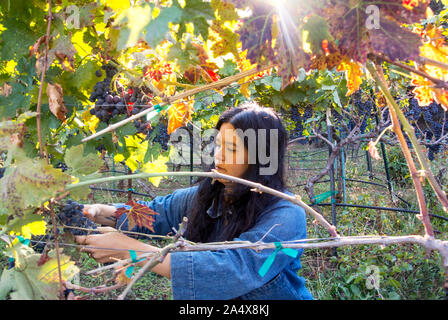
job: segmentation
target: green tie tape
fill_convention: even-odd
[[[24,236],[17,236],[18,240],[23,244],[28,246],[30,242],[30,239],[26,239],[22,237]]]
[[[161,104],[158,104],[154,106],[154,108],[157,112],[161,112],[163,110],[167,109],[168,105],[162,106],[159,105]]]
[[[328,191],[326,192],[315,196],[311,199],[317,200],[314,202],[317,204],[334,195],[338,193],[337,191],[331,192],[332,191]],[[332,201],[333,204],[335,202],[333,198]]]
[[[274,261],[278,252],[281,251],[291,257],[296,258],[299,252],[295,250],[290,248],[283,248],[283,247],[280,242],[276,242],[274,243],[276,248],[274,252],[267,258],[261,267],[258,272],[261,277],[264,277],[270,268]]]
[[[137,255],[135,251],[133,250],[129,250],[130,256],[133,264],[134,264],[144,260],[144,258],[137,260]],[[128,278],[131,278],[132,273],[134,272],[135,267],[136,266],[132,265],[126,269],[125,273]]]

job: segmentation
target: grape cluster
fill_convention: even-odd
[[[299,111],[298,108],[293,106],[291,109],[291,118],[294,123],[295,126],[292,133],[291,134],[291,138],[297,138],[302,136],[303,134],[303,129],[302,116]]]
[[[60,161],[56,166],[56,168],[58,168],[62,170],[62,172],[64,172],[68,170],[68,169],[67,165],[63,162]]]
[[[409,106],[405,112],[405,115],[408,120],[413,121],[418,121],[422,113],[422,109],[419,105],[417,100],[413,97],[408,100]]]
[[[168,148],[169,134],[168,136],[167,130],[167,126],[163,123],[159,123],[158,128],[158,133],[154,141],[160,144],[163,150],[167,150]]]
[[[48,233],[44,235],[33,235],[30,240],[30,245],[36,253],[43,253],[47,244],[48,243],[54,240],[53,234],[52,233]],[[56,230],[58,234],[58,230],[56,228]]]
[[[71,200],[68,200],[63,208],[58,215],[62,223],[66,226],[70,227],[70,226],[83,228],[93,230],[97,229],[97,226],[90,220],[84,216],[83,211],[84,206],[83,205]],[[64,231],[67,231],[76,236],[82,235],[93,234],[99,233],[96,231],[91,231],[83,230],[72,228],[64,228]]]
[[[362,122],[360,127],[360,131],[361,133],[365,133],[368,123],[368,119],[371,117],[373,109],[373,105],[372,101],[368,100],[364,102],[362,100],[361,93],[357,91],[354,95],[354,99],[353,104],[355,107],[356,112],[359,117],[362,117]]]
[[[96,116],[100,121],[109,124],[112,119],[121,114],[129,116],[139,113],[145,109],[153,106],[151,102],[151,93],[149,89],[145,88],[142,89],[134,87],[126,89],[117,81],[114,83],[115,91],[111,88],[112,79],[118,71],[114,66],[107,64],[101,67],[106,73],[106,78],[103,80],[96,83],[94,89],[89,98],[90,102],[95,102],[95,107],[90,110],[91,114]],[[146,134],[149,132],[150,127],[150,123],[143,118],[134,120],[134,124],[138,132]],[[99,77],[102,77],[102,70],[97,70],[95,74]]]
[[[95,102],[95,107],[89,111],[90,113],[95,116],[103,122],[108,123],[112,118],[120,113],[126,113],[126,106],[123,99],[117,94],[114,94],[110,88],[111,86],[112,79],[117,72],[117,69],[113,66],[108,64],[101,67],[106,73],[106,77],[104,80],[100,81],[95,84],[94,89],[89,98],[90,102]],[[97,70],[95,74],[98,77],[102,77],[102,70]],[[116,89],[121,92],[124,88],[120,87]]]
[[[437,141],[448,132],[448,122],[443,116],[445,112],[441,106],[434,102],[427,106],[420,106],[415,98],[411,97],[408,101],[408,105],[405,110],[404,113],[410,124],[414,127],[417,138],[428,143],[432,141]],[[447,144],[447,139],[442,139],[439,143],[428,145],[428,159],[432,161],[435,159],[435,154],[443,150],[443,146]]]
[[[305,107],[301,113],[297,106],[292,106],[289,111],[281,110],[280,113],[283,117],[287,117],[291,119],[294,124],[294,128],[289,132],[291,140],[292,139],[303,137],[303,132],[305,128],[305,122],[313,116],[314,112],[312,107]],[[303,139],[297,142],[301,144],[311,143],[312,141],[309,139]]]
[[[4,167],[0,168],[0,178],[2,178],[3,177],[6,170],[6,169],[7,168]]]

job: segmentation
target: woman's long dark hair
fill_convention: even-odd
[[[269,194],[250,191],[250,187],[235,182],[231,188],[224,188],[224,184],[217,181],[212,182],[212,178],[205,178],[200,180],[197,192],[193,201],[193,206],[188,215],[189,219],[185,236],[189,240],[196,242],[222,241],[231,240],[247,230],[253,227],[259,214],[266,206],[281,199]],[[257,141],[260,137],[256,134],[257,148],[262,142],[266,148],[266,156],[272,159],[273,155],[269,155],[271,143],[278,143],[278,156],[274,159],[278,162],[277,171],[272,175],[260,175],[260,169],[269,165],[261,165],[259,159],[258,148],[256,154],[256,164],[251,164],[241,178],[255,182],[283,192],[285,187],[284,176],[284,160],[287,143],[287,132],[277,114],[270,108],[261,107],[254,102],[248,102],[240,106],[228,110],[221,115],[215,128],[219,131],[223,123],[230,123],[236,129],[241,129],[243,133],[248,129],[254,129],[257,134],[259,129],[266,129],[266,141]],[[210,217],[207,211],[212,205],[215,209],[220,202],[222,215],[217,218]],[[219,221],[224,225],[222,234],[217,235],[210,235]],[[271,141],[269,129],[276,129],[278,133],[278,141]],[[249,150],[248,142],[248,136],[244,134],[243,139],[246,150]],[[208,169],[214,169],[216,164],[212,163]]]

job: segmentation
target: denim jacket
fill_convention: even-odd
[[[297,257],[293,258],[281,251],[278,252],[273,263],[265,275],[261,277],[258,272],[265,261],[274,249],[267,249],[257,252],[252,249],[229,249],[225,250],[186,252],[171,252],[170,262],[173,299],[195,299],[218,300],[237,299],[270,300],[313,299],[305,284],[305,279],[297,275],[297,271],[301,268],[300,257],[304,250],[299,248]],[[255,225],[233,240],[255,242],[259,240],[265,235],[263,242],[278,242],[302,239],[306,238],[306,217],[303,208],[281,198],[279,201],[267,207],[259,216]],[[173,231],[173,227],[177,229],[183,217],[187,215],[192,205],[194,195],[198,187],[194,186],[189,188],[179,189],[168,195],[155,197],[152,201],[138,201],[158,213],[153,224],[154,234],[165,235]],[[122,214],[117,222],[117,229],[128,230],[126,215]],[[137,226],[131,231],[152,234],[149,229]],[[124,207],[124,204],[115,204],[117,208]],[[266,235],[267,232],[276,224],[280,224],[275,227]],[[212,216],[210,208],[208,214]]]

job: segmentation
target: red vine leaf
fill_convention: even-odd
[[[347,5],[347,2],[342,0],[329,0],[330,6],[324,7],[321,11],[322,16],[326,19],[329,25],[331,35],[337,40],[338,46],[342,54],[361,63],[366,63],[368,52],[373,52],[386,55],[392,59],[405,60],[418,58],[421,41],[418,36],[406,28],[401,25],[405,23],[413,23],[425,18],[427,3],[420,1],[403,1],[402,6],[395,0],[387,0],[380,2],[365,0],[359,1],[357,5],[353,6]],[[378,10],[376,14],[366,9],[372,6]],[[368,23],[378,20],[375,26]]]
[[[153,232],[154,232],[153,225],[152,225],[155,220],[153,216],[159,214],[146,206],[138,203],[131,200],[125,204],[132,207],[130,209],[124,208],[118,208],[115,214],[117,220],[122,214],[126,214],[128,219],[128,229],[131,230],[137,225],[139,227],[143,227],[147,228]]]

